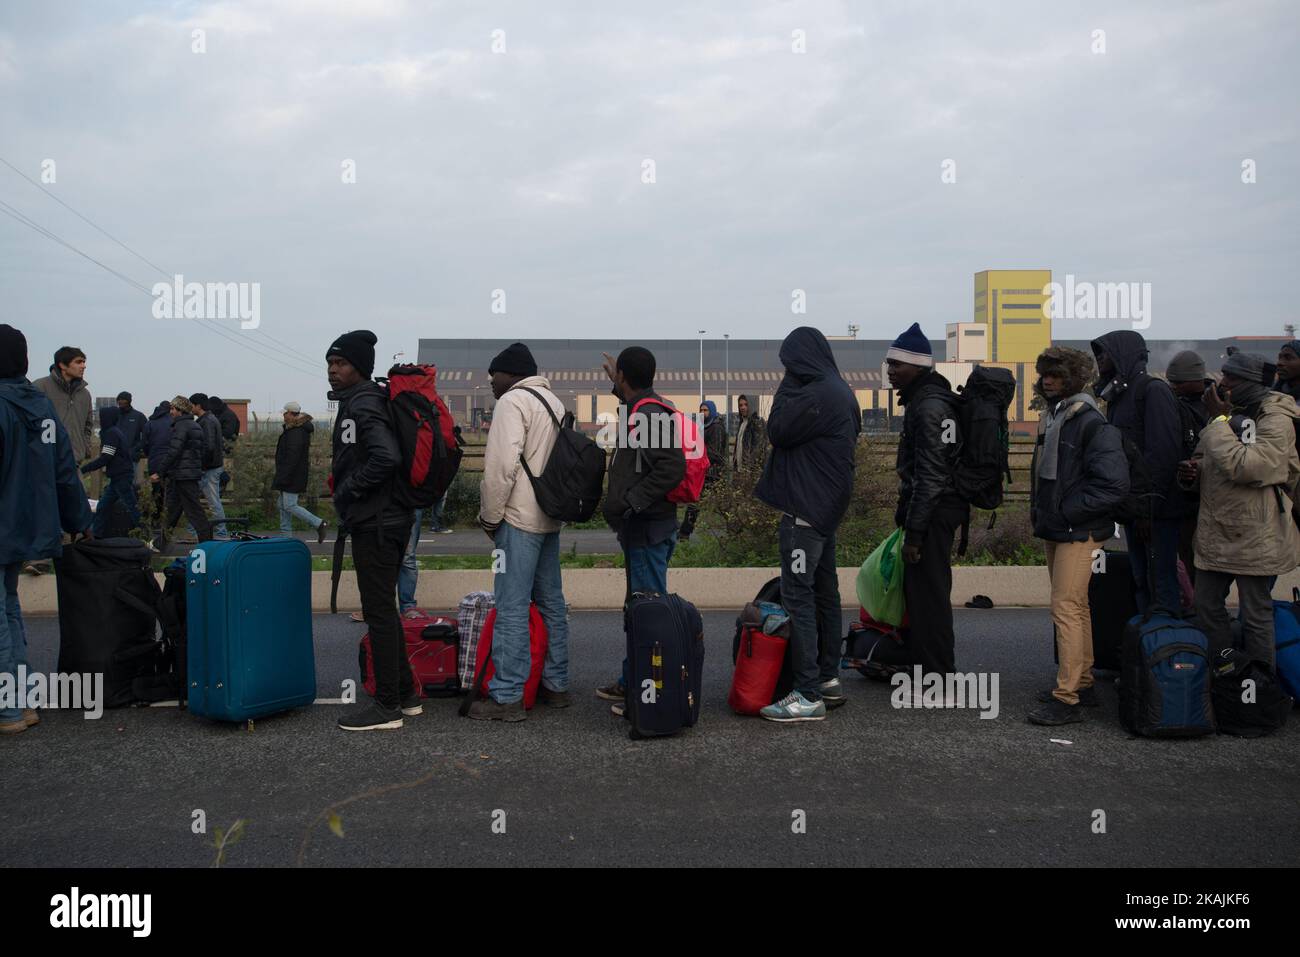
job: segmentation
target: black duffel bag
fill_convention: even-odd
[[[165,648],[157,635],[159,588],[151,567],[152,551],[140,540],[125,538],[108,538],[77,542],[64,547],[62,557],[55,559],[60,630],[59,673],[64,674],[104,674],[104,707],[123,707],[137,700],[131,686],[137,678],[157,674]]]

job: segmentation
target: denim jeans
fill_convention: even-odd
[[[0,596],[3,600],[4,607],[0,617],[0,674],[12,676],[11,683],[17,695],[17,676],[19,667],[27,664],[27,645],[24,625],[19,604],[18,591],[19,575],[23,562],[16,562],[0,567]],[[0,708],[0,721],[10,723],[19,719],[22,714],[22,708]]]
[[[835,534],[823,535],[813,527],[799,524],[789,515],[782,515],[778,532],[781,561],[781,603],[789,614],[794,688],[808,700],[814,702],[821,699],[820,684],[838,677],[841,622],[841,604],[835,558]]]
[[[399,572],[398,585],[399,611],[403,613],[417,606],[416,591],[418,576],[418,561],[416,553],[419,540],[424,510],[414,510],[413,515],[413,523],[410,535]]]
[[[550,690],[561,692],[568,689],[568,623],[562,585],[559,549],[559,532],[533,533],[523,531],[503,522],[495,533],[494,548],[504,552],[503,569],[493,577],[496,615],[492,643],[493,676],[488,686],[489,695],[498,703],[507,704],[522,700],[531,665],[529,626],[529,603],[536,604],[547,629],[548,645],[541,682]]]
[[[1148,554],[1154,546],[1155,558],[1154,577],[1157,603],[1164,610],[1172,614],[1178,614],[1181,607],[1181,594],[1178,580],[1177,567],[1181,519],[1156,519],[1152,524],[1154,544],[1143,538],[1135,525],[1125,525],[1125,533],[1130,563],[1136,586],[1136,599],[1139,612],[1146,613],[1151,603],[1150,586],[1148,580]]]
[[[443,522],[443,511],[447,496],[445,491],[438,501],[432,506],[431,525],[431,530],[436,531],[444,527]]]
[[[312,513],[304,507],[298,504],[299,494],[285,491],[280,491],[279,496],[279,504],[280,530],[287,535],[292,533],[292,518],[295,516],[315,529],[322,523],[322,519]]]
[[[128,510],[132,528],[139,526],[141,521],[133,475],[111,479],[98,502],[92,526],[92,531],[96,537],[103,537],[112,511],[113,502],[120,500]]]
[[[647,592],[668,593],[667,580],[667,570],[678,539],[678,532],[674,531],[668,539],[654,546],[633,546],[624,548],[626,587],[625,604],[635,592]],[[625,688],[628,682],[628,663],[626,657],[623,662],[621,682]]]
[[[219,465],[218,467],[204,471],[199,481],[199,488],[210,512],[213,537],[219,539],[227,538],[228,534],[225,525],[218,520],[226,518],[220,495],[220,477],[223,470]],[[191,532],[195,531],[191,525]]]

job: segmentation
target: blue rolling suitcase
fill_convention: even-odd
[[[632,725],[629,735],[632,739],[670,735],[697,723],[700,712],[704,647],[702,619],[693,604],[674,594],[635,593],[625,608],[625,625],[629,679],[626,694],[627,715]]]
[[[295,539],[214,541],[200,544],[188,559],[186,578],[189,708],[195,714],[225,721],[244,721],[311,704],[316,692],[311,612],[311,560],[307,545]]]

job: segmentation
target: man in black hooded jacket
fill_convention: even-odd
[[[377,337],[366,329],[341,334],[327,350],[329,399],[339,402],[334,426],[330,483],[342,542],[345,532],[352,537],[352,552],[364,619],[369,629],[376,689],[372,703],[349,710],[339,718],[338,727],[351,731],[400,729],[404,717],[422,714],[420,695],[415,688],[397,608],[397,580],[412,528],[412,511],[395,500],[393,488],[401,461],[400,449],[391,424],[385,391],[372,380]]]
[[[905,564],[903,583],[909,626],[907,655],[927,673],[947,674],[955,671],[955,640],[951,602],[951,555],[956,531],[969,520],[969,506],[956,491],[955,477],[961,440],[958,401],[947,379],[933,369],[932,347],[916,322],[893,342],[886,355],[887,377],[905,409],[903,432],[899,441],[896,466],[900,482],[895,522],[905,532],[902,554]]]
[[[840,374],[828,341],[819,330],[806,326],[795,329],[785,339],[778,354],[786,372],[773,401],[766,430],[771,450],[753,494],[761,501],[783,512],[778,531],[781,556],[781,601],[790,616],[794,688],[787,697],[761,710],[762,717],[781,723],[824,719],[827,706],[843,703],[843,693],[838,679],[841,607],[836,566],[836,532],[852,496],[856,443],[862,427],[857,399]]]
[[[1147,373],[1148,347],[1139,332],[1120,330],[1103,335],[1091,343],[1100,375],[1093,390],[1106,405],[1107,420],[1120,430],[1130,467],[1130,491],[1118,517],[1124,523],[1139,610],[1146,612],[1153,602],[1171,613],[1179,611],[1181,599],[1177,570],[1180,527],[1188,510],[1187,495],[1176,482],[1178,462],[1184,459],[1181,420],[1176,398],[1169,384]],[[1154,553],[1155,596],[1151,595],[1148,583],[1148,558]]]

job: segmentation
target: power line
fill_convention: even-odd
[[[77,248],[4,201],[0,201],[0,212],[28,227],[100,267],[133,288],[153,298],[151,289]],[[319,367],[309,365],[305,359],[300,359],[293,355],[282,356],[272,352],[263,351],[262,345],[234,335],[209,319],[196,320],[200,326],[239,346],[248,349],[261,357],[277,363],[290,370],[305,375],[320,377]]]
[[[167,278],[172,279],[175,274],[169,272],[150,260],[104,229],[38,182],[25,174],[16,166],[0,155],[0,162],[47,196],[55,201],[123,249]],[[307,354],[259,329],[260,334],[281,346],[290,355],[315,365],[316,360]]]

